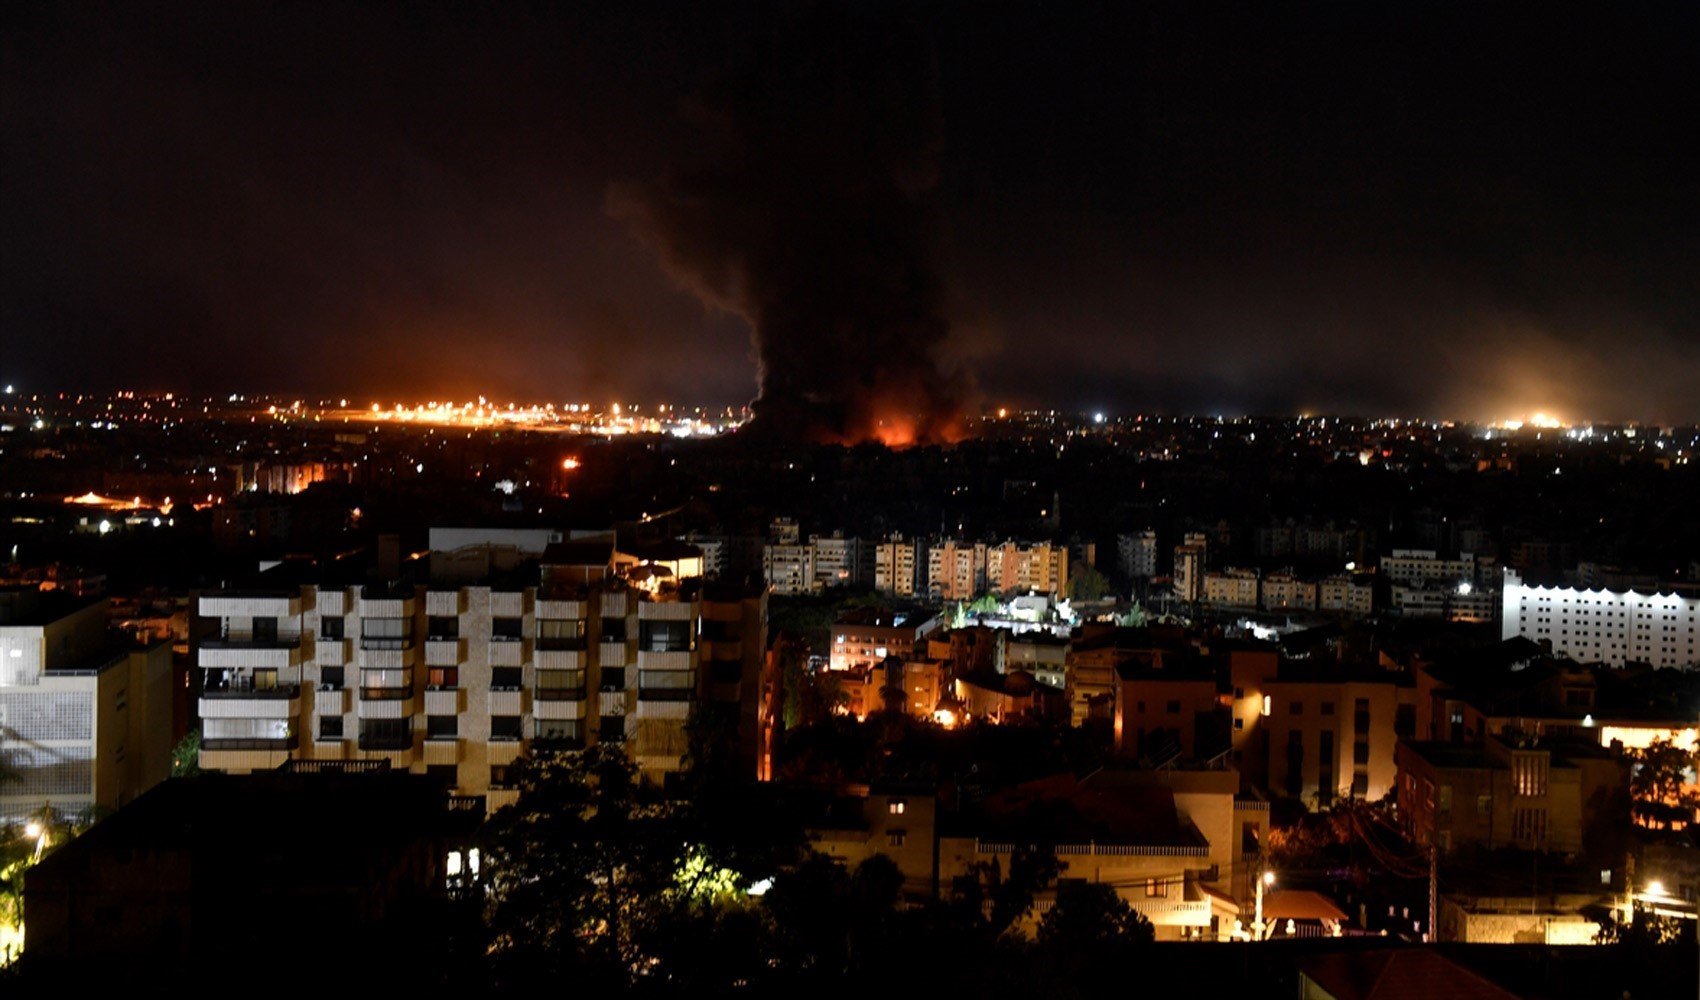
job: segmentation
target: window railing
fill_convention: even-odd
[[[203,689],[203,696],[211,698],[272,699],[282,700],[297,698],[300,686],[292,684],[281,684],[270,687],[256,687],[252,685],[233,684]]]
[[[362,734],[358,740],[359,749],[374,750],[404,750],[411,749],[413,745],[413,737],[411,733],[403,734]]]

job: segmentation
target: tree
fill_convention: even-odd
[[[1654,740],[1646,749],[1630,752],[1633,765],[1630,783],[1634,814],[1647,825],[1663,828],[1679,828],[1692,822],[1700,799],[1690,781],[1696,767],[1696,755],[1668,740]]]
[[[832,858],[816,853],[776,879],[764,900],[776,928],[778,947],[777,961],[785,970],[835,981],[851,973],[882,951],[878,944],[889,937],[895,920],[902,883],[901,870],[884,854],[876,854],[849,870]]]
[[[201,745],[201,734],[199,729],[193,729],[175,745],[172,751],[171,777],[185,777],[200,773],[199,756]]]
[[[1070,568],[1070,577],[1067,587],[1068,596],[1073,600],[1084,601],[1096,601],[1101,599],[1112,590],[1107,578],[1092,565],[1077,559]]]
[[[969,878],[960,882],[957,891],[963,902],[985,914],[987,928],[994,937],[1003,935],[1031,910],[1037,893],[1055,883],[1064,866],[1049,847],[1018,846],[1008,856],[1007,868],[996,859],[971,865]]]
[[[635,765],[619,745],[600,744],[582,752],[536,752],[513,767],[520,800],[492,816],[483,838],[488,894],[486,913],[489,948],[499,977],[538,982],[569,971],[587,984],[622,989],[648,967],[646,950],[655,929],[669,924],[669,909],[696,900],[694,880],[711,874],[686,867],[692,852],[677,807],[639,779]]]
[[[1151,942],[1155,936],[1153,926],[1145,916],[1134,909],[1108,884],[1070,881],[1058,885],[1055,903],[1040,920],[1036,938],[1042,948],[1079,953],[1096,953]]]

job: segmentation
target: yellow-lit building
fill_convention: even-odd
[[[163,639],[142,645],[107,632],[107,599],[91,599],[21,587],[0,589],[0,764],[13,773],[10,780],[0,781],[0,821],[21,820],[47,807],[62,815],[74,816],[92,808],[117,809],[169,776],[172,739],[171,645]]]

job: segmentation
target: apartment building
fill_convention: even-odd
[[[1066,592],[1070,556],[1067,547],[1044,542],[1028,543],[1006,541],[987,550],[986,559],[987,588],[998,593],[1037,593],[1055,596]]]
[[[1314,582],[1302,580],[1288,569],[1270,574],[1262,580],[1261,595],[1261,606],[1268,610],[1315,610],[1318,605],[1318,585]]]
[[[1507,571],[1501,595],[1501,633],[1504,638],[1521,636],[1549,646],[1552,652],[1582,662],[1620,666],[1631,661],[1660,667],[1689,667],[1700,663],[1700,593],[1678,591],[1600,590],[1526,585],[1515,571]]]
[[[1416,732],[1418,692],[1402,676],[1377,670],[1353,670],[1301,661],[1282,661],[1276,651],[1248,646],[1226,651],[1232,693],[1231,708],[1232,743],[1241,767],[1255,787],[1294,798],[1321,809],[1342,797],[1378,799],[1393,787],[1396,775],[1395,744]]]
[[[0,764],[12,773],[11,780],[0,782],[0,822],[22,819],[47,806],[60,815],[74,815],[95,807],[117,809],[169,776],[172,739],[172,660],[169,640],[141,644],[111,635],[106,628],[107,599],[41,592],[34,587],[0,588]]]
[[[678,580],[645,563],[617,559],[614,541],[605,538],[557,543],[513,574],[481,582],[267,583],[266,588],[210,592],[199,597],[200,615],[215,622],[216,634],[198,653],[204,677],[202,767],[237,773],[273,768],[287,760],[388,760],[395,769],[438,775],[463,794],[489,794],[492,809],[507,801],[507,769],[532,746],[578,747],[601,742],[622,742],[648,778],[659,781],[682,768],[687,746],[686,724],[693,714],[710,711],[737,718],[741,749],[754,767],[765,634],[766,594],[698,579]]]
[[[971,600],[987,590],[987,562],[988,546],[983,543],[966,543],[953,539],[946,539],[929,548],[927,556],[928,576],[928,591],[933,598],[939,600]]]
[[[764,578],[774,594],[782,596],[799,596],[818,592],[814,545],[799,542],[779,543],[770,542],[763,547],[762,566]]]
[[[1463,553],[1458,559],[1443,559],[1434,550],[1394,549],[1390,555],[1382,557],[1380,564],[1381,572],[1391,583],[1420,586],[1429,583],[1456,586],[1462,583],[1476,583],[1476,558],[1470,553]]]
[[[851,610],[840,616],[832,627],[832,642],[829,655],[829,670],[840,671],[875,666],[883,663],[890,656],[913,658],[924,640],[940,628],[942,621],[938,616],[929,617],[873,608]]]
[[[918,543],[912,540],[906,540],[900,535],[893,535],[881,541],[873,543],[873,586],[876,591],[893,596],[910,597],[916,594],[918,579]]]
[[[1204,593],[1203,581],[1206,549],[1203,544],[1188,543],[1175,548],[1173,567],[1173,589],[1176,598],[1184,602],[1195,603],[1203,599]]]
[[[1372,614],[1374,609],[1374,584],[1368,576],[1347,574],[1338,574],[1323,579],[1318,586],[1318,606],[1319,610],[1341,613],[1356,617],[1366,617]]]
[[[1393,612],[1408,618],[1443,618],[1450,621],[1477,622],[1491,622],[1500,610],[1501,599],[1499,593],[1465,582],[1455,584],[1430,582],[1423,584],[1394,584],[1390,590],[1390,607]]]
[[[1259,606],[1259,575],[1256,570],[1248,569],[1230,568],[1219,572],[1206,572],[1203,576],[1203,603],[1217,607],[1244,608],[1251,609]]]
[[[1139,532],[1118,534],[1117,543],[1118,567],[1123,576],[1134,579],[1148,579],[1155,576],[1157,571],[1157,536],[1155,531],[1147,529]]]
[[[865,582],[866,576],[863,565],[863,543],[857,538],[846,538],[838,531],[829,536],[811,536],[812,574],[811,591],[818,592],[830,587],[849,586]]]
[[[1420,845],[1434,844],[1443,854],[1468,846],[1491,848],[1509,847],[1572,854],[1582,853],[1592,839],[1590,830],[1621,829],[1628,821],[1626,800],[1614,794],[1628,781],[1624,763],[1608,749],[1583,740],[1538,738],[1526,733],[1507,732],[1468,743],[1413,741],[1399,744],[1397,796],[1400,816],[1410,836]]]

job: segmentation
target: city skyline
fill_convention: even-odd
[[[894,328],[902,356],[877,382],[920,368],[905,396],[932,394],[968,408],[1042,405],[1092,412],[1357,413],[1488,421],[1552,412],[1573,420],[1679,422],[1696,419],[1697,195],[1691,170],[1694,13],[1670,7],[1535,22],[1453,9],[1217,18],[1179,8],[985,14],[955,5],[793,13],[740,5],[683,11],[416,13],[303,6],[273,15],[26,8],[6,13],[4,134],[8,211],[0,316],[13,381],[45,388],[284,392],[400,397],[622,398],[733,406],[756,397],[759,350],[751,345],[751,316],[773,313],[701,265],[748,273],[775,218],[792,246],[830,254],[782,277],[786,294],[842,268],[820,218],[793,222],[801,195],[852,191],[873,175],[907,208],[870,246],[904,246],[927,283],[921,326],[862,324],[807,376],[879,359],[863,349]],[[872,149],[824,167],[781,137],[812,121],[831,151]],[[769,199],[727,215],[689,186],[704,178]],[[749,105],[738,87],[782,82],[802,98]],[[853,311],[864,284],[828,297]],[[803,310],[810,337],[825,322]]]

